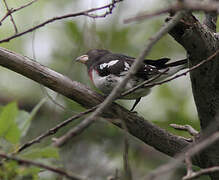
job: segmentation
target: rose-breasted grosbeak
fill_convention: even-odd
[[[86,54],[79,57],[76,60],[86,65],[88,70],[89,77],[97,88],[101,90],[105,95],[109,94],[116,85],[121,82],[135,60],[135,58],[120,54],[111,53],[110,51],[101,49],[91,49]],[[166,63],[171,59],[167,58],[163,58],[156,60],[151,60],[145,59],[142,65],[137,72],[134,77],[131,78],[126,85],[123,90],[123,92],[132,88],[146,80],[147,80],[165,71],[156,81],[159,81],[173,75],[179,71],[187,67],[187,59],[180,60],[172,63]],[[142,97],[148,95],[151,89],[142,87],[135,91],[121,98],[124,99],[134,99],[136,100],[131,110],[132,111],[139,102]]]

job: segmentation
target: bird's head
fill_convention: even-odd
[[[101,58],[107,54],[111,53],[110,52],[110,51],[102,49],[94,49],[90,50],[85,54],[76,58],[76,61],[84,64],[87,65],[88,68],[94,64],[96,64]]]

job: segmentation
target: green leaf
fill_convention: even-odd
[[[53,147],[47,147],[43,148],[35,148],[21,154],[23,155],[20,155],[24,158],[32,159],[47,158],[57,158],[55,159],[59,158],[59,156],[58,149]]]
[[[9,128],[9,129],[5,136],[5,139],[10,142],[14,144],[18,143],[20,139],[21,135],[21,132],[16,123],[13,123]]]
[[[15,121],[15,119],[18,113],[18,109],[16,103],[14,102],[12,103],[10,103],[3,108],[2,111],[0,115],[0,136],[4,138],[10,142],[13,143],[17,143],[19,141],[20,137],[20,130],[19,130],[17,125]]]
[[[23,119],[23,123],[20,124],[20,128],[22,133],[21,137],[22,136],[23,138],[26,134],[31,124],[31,122],[33,118],[36,114],[42,105],[46,102],[47,98],[43,98],[34,108],[31,112],[28,117],[27,117],[27,113],[26,115],[24,112],[22,116],[26,116],[27,118],[25,119]]]
[[[18,114],[16,118],[16,123],[17,123],[20,130],[23,131],[25,125],[27,120],[29,119],[30,115],[30,113],[23,110],[19,110]]]

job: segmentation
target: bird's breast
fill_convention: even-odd
[[[94,69],[92,69],[89,73],[90,78],[95,86],[101,91],[105,94],[110,94],[114,87],[124,79],[124,76],[117,76],[112,74],[105,76],[100,76],[96,70]],[[138,89],[132,93],[124,97],[121,98],[123,99],[136,99],[140,97],[146,96],[150,91],[150,89],[140,88]],[[132,79],[130,80],[129,80],[122,92],[126,92],[125,91],[130,89],[142,82],[143,80],[136,79]]]

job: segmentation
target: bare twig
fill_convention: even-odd
[[[27,7],[31,5],[37,1],[39,0],[33,0],[17,8],[13,9],[12,9],[11,13],[13,13]]]
[[[196,179],[201,176],[204,175],[210,174],[211,173],[218,172],[219,170],[219,166],[215,166],[213,167],[202,169],[196,172],[193,171],[190,175],[191,176],[187,176],[183,177],[183,180],[189,180]]]
[[[127,92],[122,93],[122,96],[126,96],[126,95],[131,93],[136,90],[144,86],[144,88],[151,88],[157,85],[161,85],[168,82],[180,77],[184,76],[188,73],[196,69],[202,65],[212,60],[213,60],[213,59],[219,52],[219,50],[217,51],[206,59],[205,59],[196,65],[192,67],[186,71],[182,73],[178,74],[167,79],[162,81],[151,83],[149,83],[159,78],[162,74],[166,72],[166,71],[163,72],[159,74],[153,78],[150,79],[145,81],[129,90],[125,91]]]
[[[139,56],[131,67],[128,73],[124,78],[123,81],[116,86],[109,95],[104,101],[104,102],[100,104],[99,108],[98,108],[87,118],[82,122],[85,124],[80,127],[85,128],[95,120],[97,116],[101,114],[104,110],[108,108],[114,100],[119,95],[121,91],[128,81],[137,71],[141,65],[142,61],[143,61],[145,56],[149,53],[154,44],[164,35],[182,18],[183,14],[180,12],[179,12],[167,23],[162,27],[160,31],[155,34],[150,40],[148,44],[147,44],[145,48],[140,54],[140,56]],[[70,131],[64,136],[58,139],[57,140],[55,143],[56,146],[60,146],[62,145],[72,137],[75,133],[75,129],[73,129]],[[79,131],[82,132],[83,128]]]
[[[185,153],[185,161],[187,168],[187,172],[186,176],[183,177],[182,180],[189,180],[196,179],[201,176],[207,174],[213,173],[214,172],[218,172],[219,170],[219,166],[216,166],[208,168],[202,169],[198,171],[196,171],[196,172],[192,170],[192,168],[191,155],[187,153]]]
[[[170,126],[178,130],[182,130],[187,131],[190,135],[195,136],[196,136],[200,133],[194,129],[191,125],[182,125],[174,124],[170,124]]]
[[[7,12],[0,21],[0,26],[4,20],[9,16],[15,12],[20,10],[29,6],[38,0],[34,0],[30,2],[28,2],[28,3],[17,8],[12,9],[14,8],[10,9],[9,8],[9,12],[8,10]]]
[[[124,0],[112,0],[112,2],[108,7],[108,11],[107,11],[104,13],[100,15],[91,14],[87,13],[86,16],[93,18],[103,18],[107,16],[108,15],[112,14],[113,9],[115,8],[115,4],[118,2],[122,1]]]
[[[122,1],[123,0],[113,0],[112,3],[110,3],[104,6],[96,8],[88,9],[90,10],[83,11],[76,13],[68,14],[61,16],[54,17],[50,19],[27,30],[4,39],[0,40],[0,43],[7,42],[8,42],[13,39],[23,35],[31,32],[35,30],[53,22],[56,21],[72,17],[85,16],[91,17],[94,18],[98,18],[99,16],[94,17],[90,13],[105,9],[109,9],[110,10],[106,12],[105,15],[106,16],[112,13],[113,8],[111,7],[115,7],[115,4]],[[103,15],[100,16],[101,18]]]
[[[78,114],[71,117],[61,123],[50,129],[46,132],[35,138],[30,141],[27,142],[18,148],[13,154],[16,154],[31,146],[36,143],[38,143],[43,139],[54,134],[61,128],[65,126],[74,120],[79,118],[95,110],[96,109],[96,105],[95,107],[89,109],[83,112],[79,113]]]
[[[7,0],[3,0],[5,6],[7,10],[7,13],[10,17],[10,19],[14,27],[15,33],[16,35],[18,32],[18,30],[12,15],[11,12],[11,10],[10,10],[6,1]]]
[[[183,10],[196,11],[213,12],[218,12],[219,10],[219,3],[217,2],[213,2],[209,3],[198,1],[182,0],[184,1],[178,2],[176,3],[171,6],[167,7],[168,8],[163,8],[154,12],[150,13],[143,13],[140,15],[135,16],[130,18],[125,19],[124,22],[125,23],[129,23],[134,21],[138,21],[145,20],[145,19],[157,16],[164,14],[170,13],[174,13]]]
[[[134,179],[132,177],[132,173],[129,161],[129,156],[128,158],[129,150],[129,144],[128,133],[128,129],[126,125],[126,123],[123,119],[122,122],[122,126],[124,130],[124,143],[123,158],[123,162],[125,177],[124,175],[125,179],[130,180]]]
[[[179,167],[181,161],[182,163],[185,158],[184,153],[180,153],[175,159],[170,161],[170,162],[163,165],[158,168],[150,173],[151,174],[147,175],[145,179],[148,180],[153,180],[157,177],[162,175],[165,173],[169,172],[170,170],[172,171],[178,167]],[[191,157],[193,156],[207,147],[211,145],[219,139],[219,132],[216,132],[207,138],[203,139],[201,139],[195,143],[194,143],[189,147],[186,150],[185,148],[185,152],[189,154]]]
[[[132,177],[132,173],[131,168],[129,162],[128,154],[129,150],[129,143],[127,135],[128,135],[126,131],[128,130],[125,130],[124,146],[123,157],[124,171],[125,175],[125,179],[130,180],[134,179]]]
[[[166,70],[160,73],[154,77],[150,79],[145,81],[138,85],[132,88],[121,94],[121,96],[125,96],[135,91],[140,88],[144,87],[145,84],[150,84],[148,83],[152,82],[157,79],[163,74],[164,74],[168,71],[168,67]]]
[[[214,57],[218,55],[219,51],[218,49],[217,51],[206,59],[202,61],[196,65],[192,67],[188,70],[182,73],[178,74],[174,76],[172,76],[172,77],[162,81],[149,84],[145,84],[144,87],[144,88],[148,87],[149,88],[154,87],[154,86],[163,84],[171,81],[177,78],[184,76],[188,73],[196,69],[202,65],[212,60],[213,60]]]
[[[95,120],[96,116],[94,118],[90,118],[90,116],[84,120],[76,126],[71,130],[61,137],[59,138],[53,138],[54,143],[52,144],[55,146],[59,146],[63,145],[66,141],[80,134],[81,133],[93,123],[96,119]]]
[[[8,155],[1,152],[0,155],[0,157],[10,160],[12,160],[18,162],[19,164],[35,166],[41,168],[45,169],[50,171],[61,175],[64,176],[69,179],[74,180],[81,180],[86,178],[83,178],[76,175],[71,174],[61,169],[60,169],[47,165],[34,161],[23,159]]]
[[[183,180],[184,180],[185,177],[191,176],[193,172],[192,167],[191,157],[190,157],[188,153],[185,153],[185,161],[187,169],[187,174],[184,178],[183,176]]]

